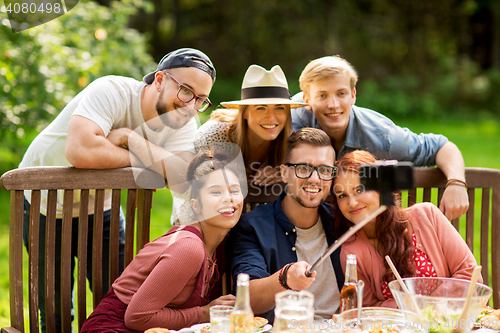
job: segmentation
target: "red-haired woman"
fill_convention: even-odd
[[[402,277],[450,277],[470,280],[474,268],[477,264],[473,255],[460,235],[436,206],[430,203],[420,203],[404,209],[399,206],[391,206],[383,213],[366,225],[341,247],[341,262],[345,273],[346,254],[355,254],[357,258],[357,277],[365,282],[363,298],[363,306],[397,307],[387,284],[395,279],[384,257],[388,254]],[[360,181],[358,167],[363,163],[373,164],[376,160],[369,152],[358,150],[347,154],[337,161],[338,172],[333,185],[336,230],[341,234],[351,226],[360,222],[369,214],[380,206],[380,194],[375,191],[366,191]]]

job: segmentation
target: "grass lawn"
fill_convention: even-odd
[[[415,132],[431,132],[444,134],[459,147],[464,157],[466,167],[484,167],[500,169],[500,121],[492,119],[460,121],[455,120],[447,122],[439,121],[421,121],[404,119],[395,122],[401,126],[408,127]],[[3,267],[0,271],[0,327],[9,325],[9,296],[8,288],[9,284],[8,273],[8,242],[9,194],[4,190],[0,190],[0,209],[3,213],[0,217],[0,267]],[[171,197],[168,190],[160,190],[154,195],[151,228],[151,241],[164,233],[170,228]],[[477,237],[480,232],[476,232]]]

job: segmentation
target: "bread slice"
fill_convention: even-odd
[[[157,327],[155,328],[151,328],[145,331],[144,333],[169,333],[169,330],[165,328]]]
[[[480,327],[491,328],[489,329],[499,330],[500,328],[500,318],[492,314],[489,315],[482,318],[481,317],[481,322]]]
[[[254,317],[254,327],[259,328],[264,327],[268,322],[269,321],[265,318],[261,317]]]
[[[477,327],[483,327],[498,330],[500,330],[500,309],[498,310],[493,309],[489,307],[486,307],[481,310],[479,317],[477,321]]]

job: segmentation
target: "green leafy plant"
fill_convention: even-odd
[[[66,15],[40,26],[18,33],[12,33],[3,5],[0,29],[0,115],[0,139],[5,143],[0,149],[0,172],[16,167],[30,142],[62,109],[73,97],[93,80],[103,75],[123,75],[139,79],[156,67],[151,56],[147,52],[146,38],[135,30],[128,27],[128,18],[137,12],[138,8],[145,6],[140,0],[113,1],[108,8],[91,1],[82,1]]]

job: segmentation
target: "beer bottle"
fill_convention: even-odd
[[[244,273],[240,273],[237,277],[237,281],[236,302],[233,311],[230,316],[230,333],[254,333],[254,316],[250,305],[249,286],[249,275]]]
[[[347,257],[346,264],[345,281],[340,293],[340,312],[342,312],[353,308],[357,308],[357,266],[356,255],[350,253]]]

